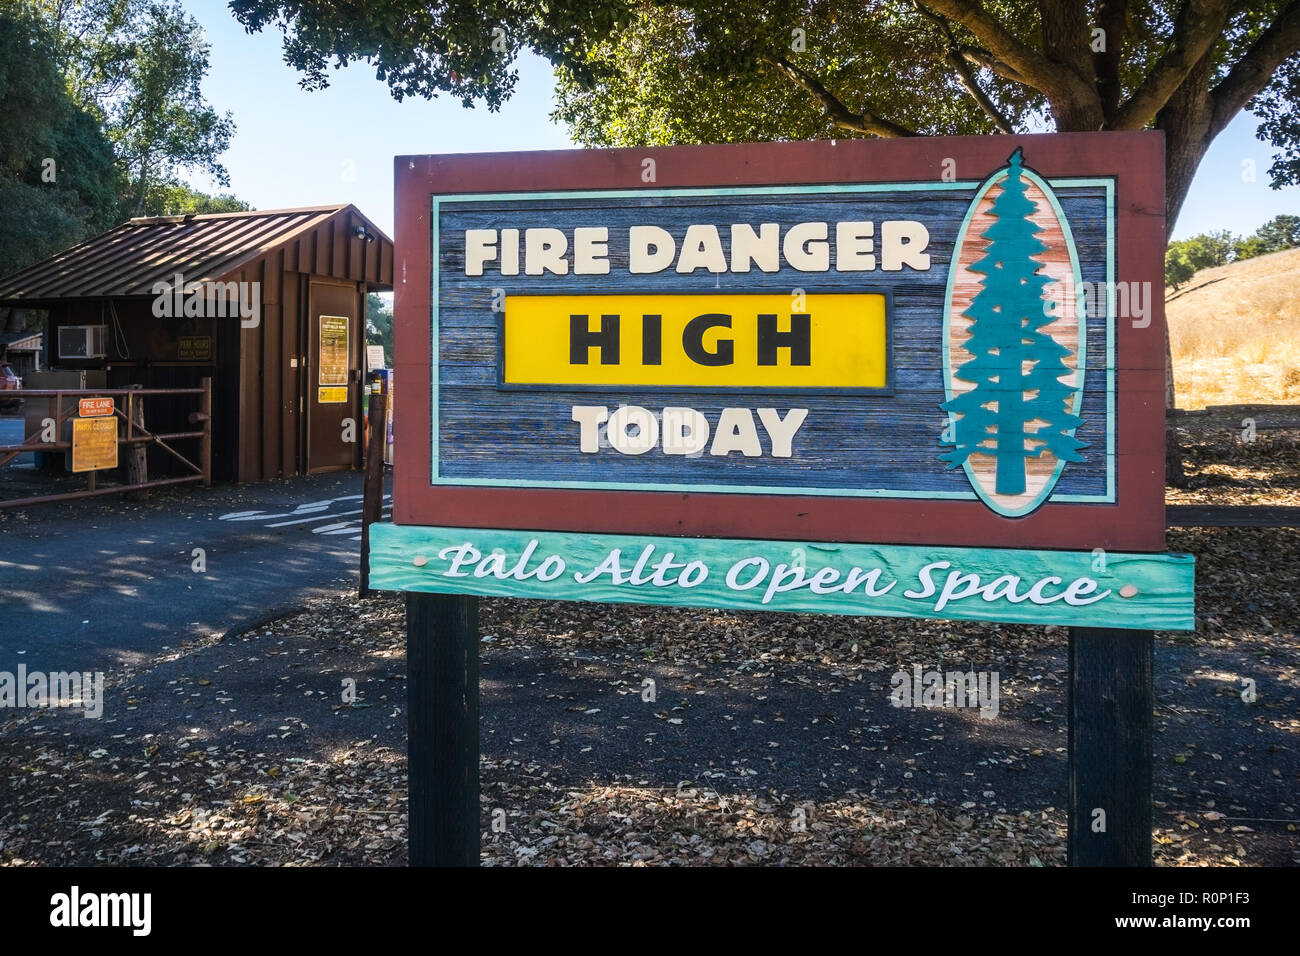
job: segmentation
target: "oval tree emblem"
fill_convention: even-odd
[[[1081,462],[1084,443],[1075,438],[1083,384],[1086,328],[1079,297],[1082,290],[1077,254],[1068,222],[1049,184],[1023,165],[1019,147],[1004,166],[986,179],[976,193],[956,239],[945,300],[944,343],[945,409],[950,419],[939,443],[952,448],[939,456],[952,469],[962,465],[975,492],[992,510],[1012,518],[1028,514],[1046,500],[1067,462]]]

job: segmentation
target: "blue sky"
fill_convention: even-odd
[[[532,56],[519,61],[520,82],[514,97],[496,114],[482,107],[468,111],[451,99],[395,101],[370,68],[361,63],[332,73],[330,89],[309,93],[298,87],[299,73],[283,63],[278,30],[247,35],[220,0],[187,0],[185,8],[201,22],[210,44],[211,69],[203,88],[215,109],[232,112],[238,129],[222,161],[231,175],[230,191],[261,209],[350,201],[392,235],[392,157],[403,154],[561,148],[573,146],[564,126],[551,124],[553,81],[549,64]],[[1278,213],[1300,214],[1300,188],[1269,189],[1267,172],[1273,149],[1253,137],[1257,121],[1243,113],[1216,140],[1202,162],[1178,222],[1174,238],[1217,229],[1247,234]],[[194,185],[211,190],[214,185],[199,179]]]

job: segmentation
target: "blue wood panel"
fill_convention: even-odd
[[[967,476],[939,460],[939,437],[947,422],[942,365],[944,295],[957,232],[979,184],[930,191],[858,192],[772,196],[699,195],[608,199],[568,197],[474,201],[440,200],[437,205],[438,269],[434,279],[437,319],[436,480],[453,483],[510,482],[532,485],[579,485],[653,488],[768,489],[778,492],[974,498]],[[625,391],[519,391],[498,389],[497,314],[491,309],[494,288],[510,294],[721,293],[791,292],[798,287],[808,293],[886,291],[892,295],[891,334],[894,391],[889,395],[710,393],[637,389]],[[783,227],[807,221],[836,221],[918,219],[929,229],[930,271],[837,273],[805,273],[782,263],[779,273],[723,273],[628,275],[627,227],[636,224],[661,226],[680,243],[689,224],[716,224],[726,247],[730,224],[776,222]],[[578,425],[570,420],[573,405],[641,405],[656,412],[668,405],[699,409],[714,425],[723,407],[809,409],[790,458],[725,456],[622,455],[605,446],[595,456],[578,452]],[[608,276],[500,276],[490,262],[483,277],[464,276],[463,244],[465,229],[551,227],[570,232],[580,226],[607,226],[610,269]],[[1106,316],[1093,313],[1087,320],[1086,368],[1078,438],[1086,444],[1083,461],[1065,467],[1050,500],[1106,500],[1112,469],[1107,395],[1111,333]],[[1108,221],[1110,194],[1105,184],[1057,186],[1056,193],[1074,236],[1083,281],[1101,284],[1109,279]]]

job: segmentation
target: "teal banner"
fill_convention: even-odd
[[[1048,625],[1164,630],[1194,630],[1194,557],[1187,554],[1149,554],[846,544],[706,538],[683,538],[395,525],[383,523],[370,526],[370,587],[382,590],[828,614],[993,621]]]

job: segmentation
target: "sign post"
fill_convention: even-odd
[[[1150,862],[1150,632],[1194,628],[1192,556],[1164,553],[1163,141],[1160,133],[1142,132],[397,157],[397,240],[408,268],[396,291],[395,363],[411,391],[396,448],[394,523],[373,526],[369,542],[371,586],[408,593],[412,710],[412,861],[473,861],[461,840],[479,821],[463,775],[478,749],[473,595],[1065,625],[1071,629],[1070,857],[1073,864]],[[432,809],[466,818],[416,821]]]
[[[384,454],[386,447],[385,424],[387,417],[387,394],[381,391],[376,391],[369,396],[366,435],[367,441],[366,448],[361,529],[361,546],[358,597],[363,598],[369,596],[369,535],[371,526],[381,519],[384,493]]]
[[[477,866],[479,858],[479,767],[478,598],[411,592],[407,593],[408,786],[409,865],[416,866]]]
[[[1068,780],[1067,861],[1070,866],[1150,866],[1152,862],[1152,811],[1153,632],[1106,628],[1071,628],[1069,638],[1068,709]]]

